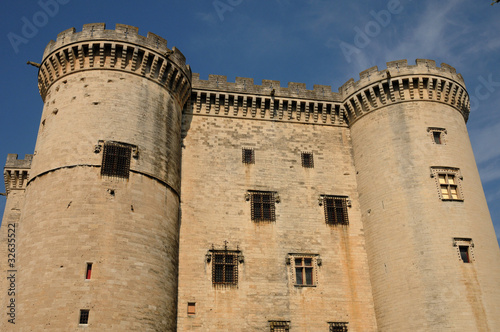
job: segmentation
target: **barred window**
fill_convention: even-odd
[[[237,285],[238,281],[238,256],[237,252],[230,251],[224,250],[214,250],[212,253],[212,279],[213,285],[232,286]]]
[[[269,321],[270,325],[270,332],[286,332],[290,331],[290,322],[288,321]]]
[[[88,324],[89,314],[89,310],[85,309],[81,309],[83,310],[80,310],[79,324]]]
[[[255,157],[254,150],[249,148],[243,148],[242,151],[242,162],[245,164],[254,164],[255,162]]]
[[[443,167],[432,167],[431,170],[431,176],[435,178],[438,189],[440,199],[446,201],[463,201],[463,198],[461,190],[461,179],[460,172],[458,168]]]
[[[347,197],[331,196],[324,196],[324,202],[325,220],[327,224],[336,225],[336,224],[345,225],[349,224],[348,218],[347,207]]]
[[[273,192],[262,192],[250,192],[251,200],[251,219],[256,222],[272,222],[276,220],[275,215],[275,196]]]
[[[314,164],[313,153],[309,152],[303,152],[301,153],[302,167],[307,168],[314,168]]]
[[[329,331],[332,332],[348,332],[348,323],[346,322],[330,322],[329,325]]]
[[[124,178],[129,178],[130,162],[131,152],[131,148],[132,147],[116,143],[110,143],[108,142],[104,144],[102,164],[101,171],[101,175],[113,177]]]

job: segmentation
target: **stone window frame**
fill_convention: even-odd
[[[454,238],[453,239],[453,245],[456,249],[456,251],[459,261],[463,262],[465,264],[469,264],[476,260],[475,259],[474,252],[473,247],[474,249],[474,243],[471,238],[464,238],[456,237]],[[461,248],[465,248],[463,247],[467,247],[467,255],[468,261],[465,261],[462,256]]]
[[[428,127],[427,130],[428,133],[430,138],[431,138],[432,144],[437,145],[446,145],[446,141],[447,131],[445,128],[435,127]],[[437,143],[436,140],[436,133],[440,135],[439,136],[440,143]]]
[[[459,202],[464,201],[464,196],[462,186],[463,176],[462,176],[459,168],[452,167],[436,166],[432,166],[431,169],[431,178],[434,178],[438,194],[439,199],[443,201],[457,201]],[[452,191],[449,189],[452,187],[456,187],[457,198],[452,198]],[[449,198],[443,198],[443,190],[446,185],[448,193]],[[454,184],[449,183],[449,178],[452,176],[455,182]],[[445,182],[441,184],[440,179],[443,176],[445,176]]]
[[[319,268],[322,264],[322,260],[319,254],[295,253],[289,253],[286,260],[286,264],[289,266],[290,280],[294,287],[316,287],[320,284],[318,274],[319,276]],[[297,281],[296,269],[297,269],[296,263],[296,259],[312,259],[312,284],[298,284]]]

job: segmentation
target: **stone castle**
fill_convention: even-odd
[[[419,59],[411,66],[404,60],[389,62],[386,69],[370,68],[332,93],[331,86],[315,85],[312,91],[299,82],[282,87],[279,81],[264,80],[259,86],[250,78],[237,78],[233,84],[224,76],[210,75],[207,81],[192,73],[183,54],[156,34],[139,35],[136,27],[119,24],[111,31],[102,23],[85,25],[80,33],[73,28],[63,31],[46,47],[38,74],[38,85],[44,105],[34,154],[21,159],[9,154],[4,172],[7,198],[1,231],[0,331],[302,331],[500,331],[500,253],[466,128],[470,101],[461,75],[448,65]]]

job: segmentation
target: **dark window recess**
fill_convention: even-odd
[[[92,263],[87,263],[86,274],[86,275],[85,279],[91,279],[92,265]]]
[[[270,331],[273,332],[286,332],[290,331],[290,322],[288,321],[270,321]]]
[[[470,263],[469,250],[469,246],[459,246],[460,255],[463,262],[466,263]]]
[[[307,168],[314,168],[314,164],[313,153],[305,152],[301,152],[302,167]]]
[[[243,148],[242,151],[242,162],[245,164],[254,164],[255,162],[255,156],[254,151],[253,149]]]
[[[327,224],[336,225],[334,224],[348,225],[349,223],[348,219],[347,206],[347,199],[344,197],[329,196],[325,196],[324,200],[325,218]]]
[[[81,312],[80,313],[79,324],[88,324],[89,316],[89,310],[83,309],[79,311]]]
[[[238,253],[224,250],[219,251],[212,251],[212,281],[214,285],[219,285],[228,286],[237,285],[238,281],[238,263],[237,254]]]
[[[115,143],[105,143],[104,145],[101,171],[101,175],[113,177],[124,178],[129,178],[130,163],[131,151],[131,147]]]
[[[329,325],[329,331],[332,332],[348,332],[348,323],[346,322],[330,322]]]
[[[433,133],[434,142],[437,144],[442,144],[441,136],[441,132],[439,131],[435,131],[431,132]]]
[[[275,198],[273,192],[251,192],[251,217],[253,221],[258,222],[265,222],[267,221],[272,222],[276,220],[275,215]]]
[[[301,258],[295,258],[296,285],[313,285],[313,265],[312,258],[303,257]]]

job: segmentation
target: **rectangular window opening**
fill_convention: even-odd
[[[255,162],[255,154],[253,149],[247,148],[243,148],[242,151],[242,162],[245,164],[254,164]]]
[[[188,302],[187,310],[187,314],[190,315],[195,315],[196,312],[195,307],[196,303],[194,302]]]
[[[92,267],[92,263],[87,263],[86,274],[85,280],[86,279],[91,279]]]
[[[251,219],[256,222],[272,222],[276,221],[275,212],[275,197],[273,192],[251,192]]]
[[[85,309],[81,309],[80,311],[79,324],[88,324],[89,316],[89,310]]]
[[[313,257],[296,257],[294,260],[295,270],[295,274],[296,278],[295,283],[297,285],[304,286],[302,285],[310,286],[315,284],[313,276],[314,275]]]
[[[269,321],[270,325],[270,331],[273,332],[289,332],[290,330],[290,322],[288,321]]]
[[[441,137],[441,132],[439,131],[433,131],[433,135],[434,141],[436,144],[442,144]]]
[[[112,177],[123,178],[129,179],[130,162],[131,152],[131,148],[132,147],[116,143],[106,142],[104,145],[101,171],[101,175]]]
[[[232,286],[237,285],[238,281],[238,253],[233,251],[221,250],[217,250],[212,252],[212,279],[213,285]]]
[[[324,199],[325,219],[327,224],[336,225],[336,224],[343,225],[348,225],[349,223],[348,219],[347,206],[347,197],[329,196],[325,196]]]
[[[329,331],[332,332],[348,332],[348,323],[346,322],[330,322],[329,325]]]
[[[314,164],[313,153],[309,152],[303,152],[301,153],[302,167],[307,168],[314,168]]]
[[[470,263],[469,250],[469,246],[465,245],[460,245],[459,248],[460,256],[463,262],[466,263]]]

